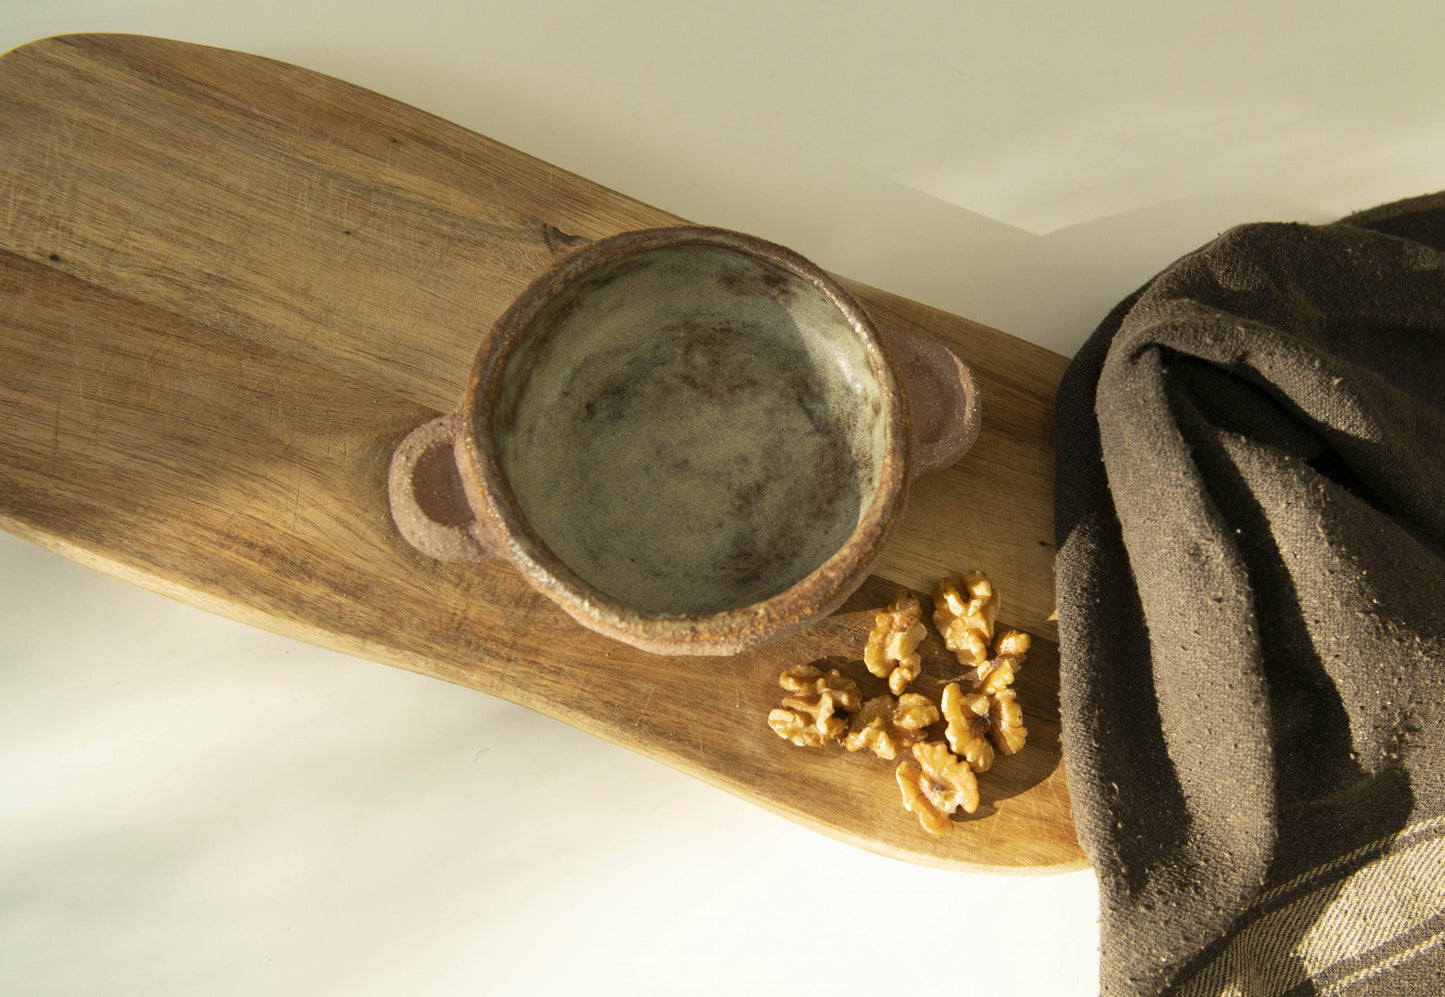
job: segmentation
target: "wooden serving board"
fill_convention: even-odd
[[[836,838],[901,859],[960,868],[1033,871],[1081,868],[1058,745],[1056,634],[1053,613],[1050,421],[1064,358],[982,326],[858,284],[848,284],[881,325],[947,339],[973,365],[982,385],[985,427],[977,447],[950,471],[916,483],[900,533],[875,576],[839,612],[809,630],[752,653],[724,659],[653,657],[583,630],[501,564],[447,565],[423,558],[400,539],[387,511],[385,476],[392,448],[412,427],[457,404],[478,338],[527,283],[575,245],[622,231],[681,221],[405,105],[313,72],[245,54],[137,36],[80,35],[46,39],[5,54],[0,70],[0,527],[129,581],[251,624],[501,696],[632,749]],[[1003,593],[1002,619],[1036,638],[1018,687],[1031,734],[1026,749],[983,776],[980,812],[932,838],[901,808],[891,765],[864,753],[794,749],[765,726],[783,667],[821,661],[858,677],[867,695],[882,691],[860,662],[873,613],[901,583],[926,594],[942,573],[983,568]],[[920,688],[935,694],[953,659],[931,634]]]

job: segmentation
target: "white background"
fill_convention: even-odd
[[[1095,993],[1097,902],[1092,874],[1013,878],[938,873],[879,858],[810,833],[653,763],[495,699],[271,636],[152,596],[0,534],[0,993],[22,995],[710,994],[909,993],[921,986],[1002,995]],[[1068,355],[1114,303],[1168,262],[1238,221],[1317,220],[1445,186],[1444,8],[1435,0],[1406,3],[1123,3],[804,2],[650,3],[235,2],[217,6],[157,0],[0,0],[0,49],[61,31],[108,30],[156,34],[278,57],[385,93],[697,222],[740,228],[792,246],[829,269],[991,324]]]

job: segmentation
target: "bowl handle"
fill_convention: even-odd
[[[941,471],[951,466],[973,446],[981,428],[981,402],[978,384],[971,369],[949,346],[938,340],[884,328],[880,330],[883,344],[899,373],[910,417],[911,478]]]
[[[441,561],[468,562],[504,558],[504,548],[484,522],[479,521],[468,501],[457,466],[455,447],[460,437],[461,415],[459,410],[432,420],[412,431],[395,449],[389,469],[388,488],[392,517],[402,537],[420,552]]]

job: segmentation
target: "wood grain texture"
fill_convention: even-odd
[[[900,532],[875,576],[836,614],[805,632],[749,654],[720,659],[654,658],[578,627],[504,565],[446,565],[423,558],[398,537],[385,503],[385,473],[392,448],[414,426],[457,403],[478,338],[527,283],[570,249],[600,236],[681,221],[405,105],[302,69],[238,53],[131,35],[50,38],[9,52],[0,67],[0,527],[135,583],[249,623],[504,697],[644,754],[836,838],[904,860],[969,869],[1043,871],[1081,868],[1058,745],[1056,633],[1053,626],[1050,419],[1063,358],[996,331],[862,285],[848,284],[881,325],[947,339],[972,363],[983,387],[985,427],[977,447],[949,471],[916,482]],[[1004,594],[1003,619],[1037,638],[1019,686],[1031,734],[1027,748],[982,778],[983,807],[944,837],[927,837],[899,806],[891,765],[869,756],[793,749],[765,727],[784,666],[827,661],[881,692],[860,661],[872,614],[900,583],[925,593],[943,572],[986,569]],[[921,689],[935,693],[952,660],[933,634]]]

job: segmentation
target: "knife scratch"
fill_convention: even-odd
[[[649,690],[636,719],[633,724],[634,727],[640,727],[648,715],[650,710],[650,706],[656,691],[656,687],[654,684]]]

